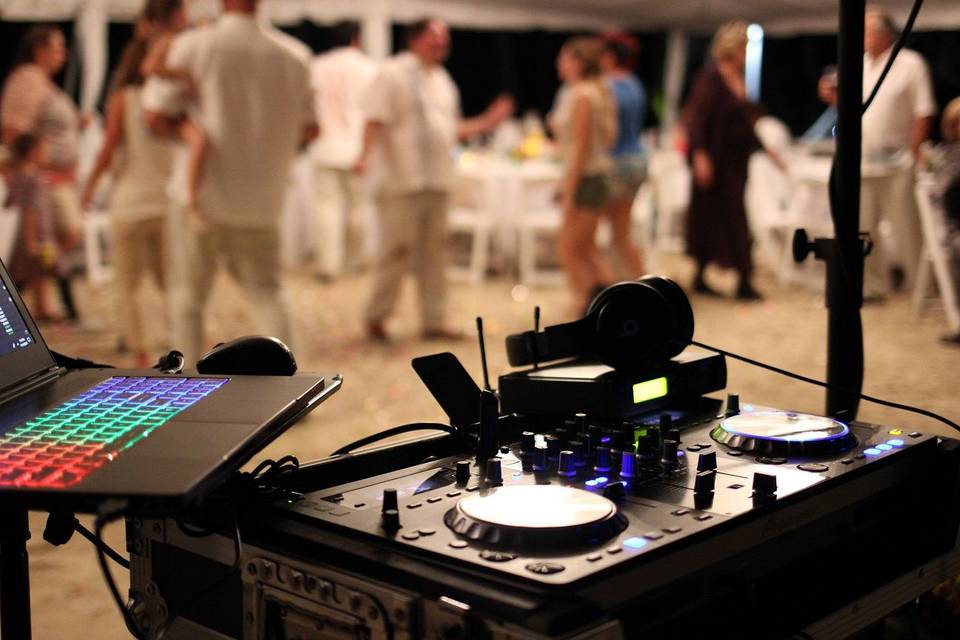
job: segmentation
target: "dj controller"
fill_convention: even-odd
[[[639,416],[615,426],[594,424],[589,415],[577,414],[533,430],[522,416],[501,417],[491,453],[457,435],[432,437],[324,460],[303,469],[296,490],[248,509],[241,521],[243,554],[229,529],[203,541],[186,535],[170,520],[143,521],[130,528],[134,601],[144,627],[168,637],[301,638],[508,638],[789,637],[852,600],[955,547],[957,540],[957,443],[912,431],[830,419],[747,404],[732,395],[724,402],[708,398]]]

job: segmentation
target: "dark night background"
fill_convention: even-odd
[[[515,97],[519,114],[532,108],[542,114],[549,109],[558,85],[554,64],[557,53],[565,40],[581,33],[548,31],[465,30],[452,29],[453,49],[447,66],[460,89],[464,114],[476,114],[500,92],[509,92]],[[816,83],[824,66],[835,63],[836,37],[828,35],[806,35],[786,38],[766,37],[764,41],[761,98],[767,112],[783,120],[795,134],[801,133],[823,109],[816,96]],[[908,39],[907,46],[923,54],[931,68],[938,105],[942,106],[960,92],[960,31],[915,33]],[[652,107],[662,93],[662,76],[667,38],[665,33],[637,33],[642,48],[637,74],[645,84]],[[318,54],[332,46],[332,28],[303,21],[282,29],[306,43]],[[0,76],[5,76],[13,65],[19,38],[29,23],[0,22]],[[109,58],[111,65],[116,61],[123,46],[133,33],[130,23],[112,23],[109,28]],[[709,37],[691,37],[687,84],[703,62],[709,45]],[[403,43],[403,26],[395,25],[394,32],[395,48]],[[61,23],[71,46],[73,42],[71,23]],[[656,115],[652,109],[647,122],[648,127],[657,123]]]

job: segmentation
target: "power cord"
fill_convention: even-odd
[[[108,500],[102,504],[98,510],[98,514],[95,520],[94,535],[98,543],[96,544],[98,563],[109,591],[124,620],[125,624],[132,635],[139,640],[146,640],[146,635],[133,618],[128,608],[110,571],[107,562],[107,557],[104,549],[107,545],[103,540],[103,530],[106,525],[123,517],[126,510],[129,506],[128,500]]]
[[[452,435],[456,435],[460,433],[457,429],[451,426],[440,424],[415,423],[396,427],[365,437],[343,446],[336,450],[330,455],[343,455],[351,452],[357,449],[390,437],[410,432],[430,430],[437,431],[441,431]]]
[[[854,395],[869,402],[925,416],[939,421],[960,432],[960,425],[942,416],[931,411],[913,406],[881,399],[865,394],[840,387],[806,376],[799,374],[741,355],[696,341],[692,340],[686,343],[740,361],[791,378],[813,385]]]

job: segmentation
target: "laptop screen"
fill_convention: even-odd
[[[43,338],[25,306],[19,292],[13,283],[5,266],[0,262],[0,393],[30,378],[55,366],[55,361],[45,345]]]

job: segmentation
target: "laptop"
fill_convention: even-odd
[[[213,489],[281,433],[339,389],[341,377],[304,374],[289,376],[253,376],[169,375],[150,370],[92,369],[66,371],[58,367],[4,266],[0,262],[0,500],[16,500],[30,509],[63,509],[93,512],[107,498],[129,499],[129,511],[161,513],[177,509]]]

